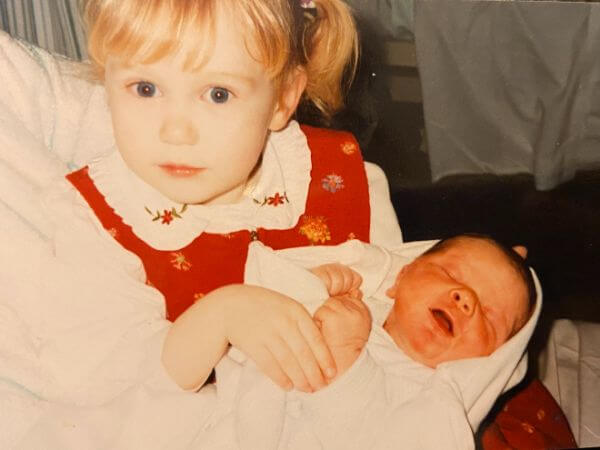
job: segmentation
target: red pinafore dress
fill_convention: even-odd
[[[168,320],[174,320],[191,305],[212,290],[227,284],[243,282],[244,267],[250,241],[258,239],[266,245],[275,249],[312,245],[335,245],[354,238],[369,242],[370,210],[368,184],[363,161],[357,142],[350,133],[302,126],[310,148],[312,161],[311,178],[305,211],[293,228],[281,230],[248,227],[234,232],[220,234],[203,232],[184,248],[165,251],[155,249],[136,236],[133,231],[109,205],[90,177],[87,166],[66,176],[84,198],[107,231],[126,249],[136,254],[143,262],[148,284],[158,289],[165,297]],[[276,208],[288,201],[285,192],[274,192],[261,202],[263,208]],[[157,217],[166,228],[173,218],[173,211],[165,211]],[[185,220],[184,213],[180,216]]]

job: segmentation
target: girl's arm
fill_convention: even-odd
[[[261,287],[245,285],[229,285],[212,292],[191,307],[175,321],[166,338],[163,350],[162,361],[169,375],[184,389],[197,389],[203,384],[213,368],[224,354],[229,343],[234,345],[255,361],[259,369],[284,389],[296,388],[308,392],[325,387],[326,379],[335,377],[335,362],[319,330],[304,307],[289,297]]]

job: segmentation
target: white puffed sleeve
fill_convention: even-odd
[[[396,214],[390,199],[390,193],[387,179],[382,169],[378,166],[369,162],[365,162],[365,166],[369,185],[369,196],[371,211],[370,242],[388,248],[394,248],[398,246],[403,242],[402,233],[397,218]]]

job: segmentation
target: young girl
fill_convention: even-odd
[[[310,102],[327,117],[342,105],[342,83],[347,65],[356,60],[356,33],[348,7],[340,0],[267,0],[122,1],[90,0],[83,3],[92,64],[105,87],[117,147],[61,181],[44,199],[49,218],[42,232],[53,240],[53,252],[40,282],[47,296],[30,310],[47,305],[46,317],[28,316],[28,326],[42,331],[35,338],[52,344],[43,348],[53,388],[33,389],[44,398],[76,398],[79,403],[109,399],[139,381],[148,366],[162,383],[197,389],[203,382],[196,364],[215,364],[225,349],[207,355],[204,343],[169,339],[170,322],[197,301],[218,287],[241,282],[248,244],[257,238],[274,249],[313,244],[337,244],[353,237],[392,247],[402,239],[388,196],[386,179],[378,168],[363,162],[356,141],[347,133],[302,127],[290,119],[300,101]],[[227,323],[215,324],[211,316],[195,315],[193,326],[226,326],[229,341],[247,353],[267,375],[283,387],[313,390],[324,386],[335,370],[332,358],[308,312],[293,300],[264,300],[228,304]],[[164,376],[161,357],[170,377]]]
[[[85,17],[89,30],[89,52],[95,68],[104,81],[118,150],[67,177],[110,235],[126,249],[139,256],[144,266],[147,283],[157,288],[166,298],[167,319],[174,320],[197,300],[219,286],[241,282],[248,242],[258,239],[275,248],[321,243],[335,244],[351,238],[396,240],[400,237],[384,193],[369,193],[368,181],[356,142],[347,134],[304,127],[288,122],[302,96],[328,116],[342,104],[342,80],[347,66],[356,56],[356,34],[350,13],[342,1],[330,0],[315,3],[294,1],[254,2],[225,1],[163,2],[128,1],[124,3],[90,0],[85,4]],[[244,305],[245,329],[232,331],[230,341],[246,351],[274,380],[285,386],[306,389],[324,386],[321,370],[334,374],[330,355],[306,312],[291,302],[284,304]],[[215,360],[197,349],[192,359],[186,352],[178,356],[183,369],[169,358],[169,369],[179,383],[188,378],[180,372],[191,372],[190,361]],[[261,326],[263,333],[255,332],[252,318],[269,321]],[[377,229],[382,219],[392,221],[385,229]],[[287,320],[298,324],[283,327]]]

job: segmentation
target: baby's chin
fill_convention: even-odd
[[[438,361],[432,358],[428,357],[414,348],[414,346],[408,341],[399,337],[395,332],[394,334],[393,328],[386,323],[382,326],[395,343],[399,350],[400,350],[411,359],[425,366],[430,368],[435,369],[439,363],[444,361]]]
[[[409,355],[412,359],[424,365],[433,369],[436,369],[440,364],[448,362],[456,361],[464,359],[479,358],[490,356],[495,350],[488,352],[482,352],[470,354],[464,354],[460,356],[452,356],[441,354],[434,356],[427,356],[419,353],[413,350],[412,355]]]
[[[423,365],[432,369],[436,369],[437,365],[445,361],[439,361],[428,358],[423,355],[418,353],[418,352],[413,351],[411,355],[409,353],[405,351],[405,353],[415,361]]]

